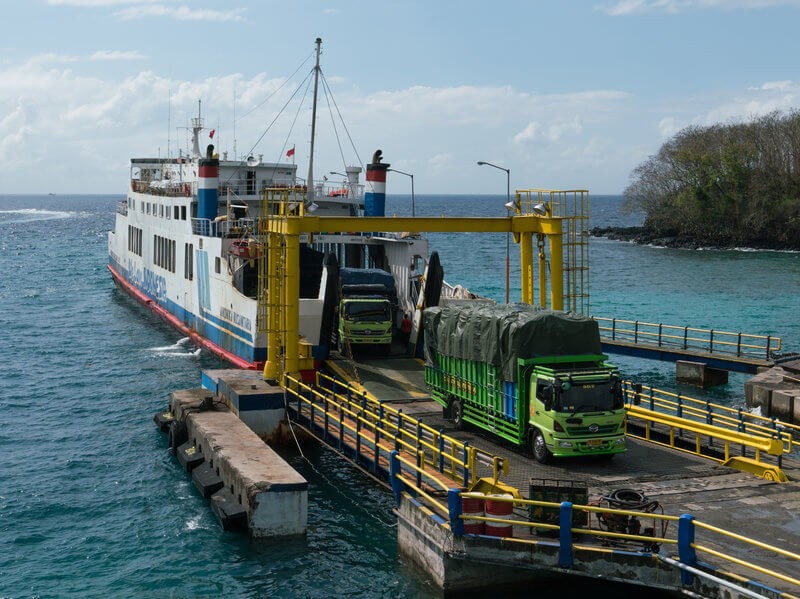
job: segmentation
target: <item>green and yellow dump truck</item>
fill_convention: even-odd
[[[591,318],[519,304],[503,305],[464,302],[426,309],[424,315],[425,379],[433,398],[443,406],[445,415],[458,427],[467,422],[520,446],[526,446],[539,462],[546,463],[553,457],[580,456],[611,456],[625,451],[625,410],[621,384],[617,368],[607,362],[607,356],[603,355],[597,322]]]
[[[350,351],[356,345],[376,346],[381,353],[388,354],[391,348],[395,307],[397,302],[395,282],[392,273],[378,269],[341,268],[339,272],[340,284],[338,309],[337,348],[340,353],[344,354]]]

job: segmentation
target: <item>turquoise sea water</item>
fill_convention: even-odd
[[[427,580],[398,558],[390,494],[324,448],[284,449],[285,456],[309,481],[309,530],[306,540],[269,545],[252,543],[242,536],[221,531],[210,509],[167,450],[166,437],[155,428],[151,415],[165,407],[170,390],[199,386],[201,369],[227,367],[203,351],[178,343],[181,336],[115,289],[106,267],[106,232],[113,226],[115,204],[122,196],[0,196],[0,452],[0,597],[427,597],[434,594]],[[800,351],[800,254],[768,252],[711,252],[657,249],[595,239],[591,241],[592,310],[593,314],[782,336],[786,350]],[[502,301],[505,293],[505,237],[496,235],[430,235],[432,248],[439,250],[448,280]],[[502,196],[417,196],[416,214],[504,215]],[[617,359],[629,377],[673,389],[674,365]],[[592,225],[636,224],[639,217],[619,215],[619,197],[594,197]],[[539,590],[542,597],[585,597],[596,593],[596,583],[576,581]],[[732,377],[729,385],[712,392],[717,401],[741,403],[743,377]],[[410,214],[410,197],[388,197],[387,213]],[[518,258],[512,245],[512,281],[518,281]],[[614,591],[620,597],[638,597],[638,588]]]

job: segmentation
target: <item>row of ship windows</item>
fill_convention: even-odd
[[[153,248],[154,264],[171,272],[176,273],[176,241],[157,235],[153,236]],[[142,229],[129,224],[128,229],[128,251],[142,257]],[[184,243],[184,279],[193,280],[194,272],[193,258],[194,250],[193,244]],[[219,257],[215,257],[215,272],[220,275],[221,269],[221,261]]]
[[[128,250],[133,253],[139,256],[142,256],[142,229],[129,225],[128,228]]]
[[[167,219],[183,220],[187,220],[187,210],[186,206],[173,206],[141,201],[139,203],[139,211],[144,214]],[[136,210],[136,200],[131,197],[130,202],[131,210]]]
[[[154,263],[158,266],[173,273],[175,272],[175,256],[176,242],[158,235],[154,235]]]

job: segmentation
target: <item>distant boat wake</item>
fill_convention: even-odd
[[[77,213],[64,211],[57,211],[38,209],[16,209],[12,210],[0,210],[0,225],[13,224],[62,219],[74,216]]]
[[[173,345],[149,348],[149,351],[156,353],[162,356],[175,357],[194,357],[199,356],[201,352],[201,348],[194,349],[192,346],[186,347],[190,340],[189,336],[179,340]]]

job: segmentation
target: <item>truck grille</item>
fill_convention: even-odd
[[[619,424],[610,424],[608,425],[597,425],[595,430],[589,430],[590,427],[586,426],[580,427],[568,427],[567,430],[568,434],[576,436],[593,436],[610,434],[616,432]]]

